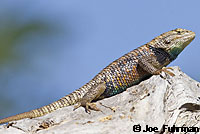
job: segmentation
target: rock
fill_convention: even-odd
[[[38,118],[30,119],[25,119],[15,122],[8,127],[5,125],[0,126],[0,134],[35,134],[33,133],[42,134],[111,134],[124,134],[133,133],[133,128],[137,128],[135,130],[141,131],[139,133],[154,133],[153,130],[156,130],[161,132],[163,125],[169,125],[164,127],[165,129],[165,133],[167,133],[167,127],[171,127],[174,125],[178,127],[200,127],[200,83],[192,79],[182,72],[181,72],[179,67],[173,67],[174,70],[172,72],[176,75],[172,77],[164,73],[160,76],[153,76],[137,85],[130,87],[126,91],[122,93],[109,98],[107,98],[97,102],[97,106],[103,111],[101,112],[92,111],[91,114],[85,113],[84,108],[80,108],[73,112],[73,106],[66,107],[44,116]],[[146,127],[146,125],[153,128],[149,129],[153,132],[142,132]]]

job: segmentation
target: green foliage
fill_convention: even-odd
[[[13,17],[12,16],[1,17],[0,26],[0,72],[1,76],[0,81],[1,86],[0,87],[0,118],[1,116],[5,116],[9,113],[7,112],[10,111],[14,110],[15,103],[16,102],[11,99],[10,100],[9,93],[7,87],[8,82],[11,77],[9,76],[2,75],[4,70],[2,67],[6,68],[15,67],[16,63],[22,63],[19,61],[23,61],[23,57],[26,55],[21,56],[21,52],[19,48],[22,48],[21,42],[22,42],[28,38],[30,34],[35,35],[39,35],[43,34],[52,33],[52,28],[50,28],[48,24],[44,21],[37,19],[33,21],[29,21],[25,23],[19,18]],[[12,17],[13,19],[8,19]],[[6,64],[8,63],[13,63],[11,64]],[[28,45],[30,44],[25,44]]]
[[[20,43],[16,43],[21,39],[22,39],[28,35],[29,34],[34,32],[35,34],[37,33],[46,31],[46,33],[48,29],[47,24],[43,23],[42,22],[38,20],[39,21],[32,21],[28,23],[21,23],[14,20],[6,20],[8,21],[4,21],[4,22],[2,25],[0,21],[0,65],[2,65],[2,64],[12,60],[16,60],[16,57],[18,57],[18,53],[14,53],[13,49],[14,50],[19,44]]]

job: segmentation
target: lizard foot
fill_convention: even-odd
[[[101,105],[106,108],[108,108],[112,111],[115,112],[116,111],[116,107],[110,107],[105,105],[100,102],[100,106]]]
[[[80,107],[82,106],[80,102],[78,102],[76,106],[75,104],[73,111],[74,111]]]
[[[92,112],[89,110],[99,111],[103,112],[96,106],[96,103],[86,103],[85,111],[90,114]]]
[[[167,69],[173,70],[173,68],[171,67],[163,67],[163,68],[159,70],[154,74],[160,75],[162,71],[163,72],[164,72],[168,74],[173,77],[174,76],[176,75]]]
[[[85,94],[79,101],[75,107],[74,105],[74,110],[75,110],[80,107],[83,106],[85,109],[86,113],[89,113],[90,115],[91,111],[90,110],[100,111],[102,112],[98,107],[97,109],[96,103],[91,103],[92,101],[96,99],[105,91],[106,87],[105,83],[103,82],[102,82],[98,84],[93,87],[92,86],[92,90],[91,88],[90,91]]]
[[[90,103],[88,102],[84,105],[82,105],[79,101],[79,103],[77,103],[76,107],[75,105],[73,111],[74,111],[78,108],[82,106],[85,108],[86,113],[90,114],[91,112],[91,110],[97,111],[101,111],[102,112],[96,105],[96,103]]]

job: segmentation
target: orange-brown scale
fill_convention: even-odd
[[[107,70],[104,75],[105,76],[103,79],[105,82],[107,87],[105,91],[100,97],[101,98],[112,96],[121,92],[125,90],[126,88],[138,83],[141,80],[149,74],[140,68],[138,64],[138,59],[143,56],[148,56],[152,55],[152,53],[150,49],[148,47],[149,44],[146,44],[134,50],[115,61],[107,67],[104,69]]]

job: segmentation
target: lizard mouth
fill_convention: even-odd
[[[191,31],[183,37],[184,42],[181,46],[180,44],[180,48],[182,48],[182,51],[189,43],[190,45],[190,43],[195,37],[195,33]]]
[[[191,41],[195,38],[195,33],[191,31],[189,31],[183,35],[181,36],[183,37],[179,37],[179,38],[175,44],[174,47],[173,47],[169,50],[170,56],[171,54],[172,59],[176,59],[177,56],[183,51],[185,47],[189,45]]]

